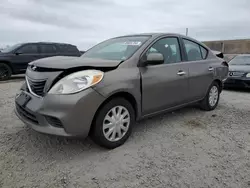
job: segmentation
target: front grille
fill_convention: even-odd
[[[230,70],[228,74],[230,78],[231,77],[243,77],[245,73],[243,72],[231,71]]]
[[[37,119],[35,115],[29,112],[24,108],[17,104],[16,103],[16,107],[17,111],[21,116],[30,121],[33,123],[38,124],[38,123]]]
[[[28,78],[27,79],[27,84],[28,84],[31,91],[29,92],[33,93],[32,92],[37,95],[40,96],[44,96],[44,89],[46,82],[46,80],[32,80]]]
[[[61,127],[63,127],[61,121],[58,119],[54,117],[48,116],[46,116],[46,119],[49,124],[55,127],[63,128]]]

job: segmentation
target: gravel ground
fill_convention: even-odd
[[[14,188],[19,187],[46,187],[50,188],[63,187],[85,187],[89,188],[106,187],[112,188],[129,187],[139,188],[144,187],[154,188],[163,187],[186,188],[206,187],[217,188],[230,187],[234,188],[243,187],[250,187],[250,92],[234,91],[224,91],[217,109],[211,112],[204,112],[191,107],[142,121],[134,127],[133,133],[127,142],[122,146],[113,150],[106,150],[97,146],[89,139],[84,140],[68,139],[40,134],[27,128],[15,115],[13,111],[15,94],[22,82],[18,79],[0,84],[0,187]]]

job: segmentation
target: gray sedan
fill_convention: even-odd
[[[192,104],[199,104],[203,110],[214,110],[218,103],[224,80],[228,74],[228,65],[222,58],[218,57],[205,45],[191,38],[177,34],[170,34],[154,33],[152,34],[141,34],[117,37],[105,41],[88,50],[80,57],[54,57],[37,60],[30,63],[26,73],[26,81],[18,93],[15,100],[15,110],[18,117],[26,124],[38,132],[63,136],[76,136],[85,137],[90,135],[96,143],[107,148],[114,148],[123,144],[129,137],[135,122],[141,119],[183,107]]]

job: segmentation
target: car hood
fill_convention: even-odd
[[[229,71],[233,71],[246,72],[250,72],[250,65],[230,65],[229,63]]]
[[[31,62],[30,65],[32,65],[43,68],[62,69],[67,69],[79,67],[116,67],[122,62],[119,60],[108,60],[93,58],[75,57],[57,56],[53,56],[55,57],[44,58]]]
[[[9,55],[9,53],[6,53],[0,52],[0,57],[10,56]]]

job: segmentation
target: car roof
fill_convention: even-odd
[[[142,33],[134,34],[126,35],[115,37],[113,38],[127,37],[148,36],[155,38],[167,36],[170,35],[168,36],[173,36],[185,38],[200,44],[201,45],[207,47],[205,44],[200,41],[188,36],[183,35],[178,33],[157,33],[151,32],[153,33]]]
[[[156,37],[168,35],[180,36],[184,36],[183,37],[185,36],[177,33],[160,33],[152,32],[150,33],[138,33],[126,35],[120,36],[118,37],[125,37],[140,36],[149,36]]]
[[[69,45],[74,46],[74,45],[67,43],[51,42],[29,42],[27,43],[22,43],[22,45],[29,44],[50,44],[63,45]]]
[[[172,36],[184,38],[189,40],[195,42],[204,47],[208,50],[210,49],[205,45],[205,44],[198,40],[191,37],[187,36],[177,33],[156,33],[152,32],[154,33],[143,33],[133,34],[121,36],[115,37],[112,39],[123,37],[134,37],[145,36],[149,36],[153,38],[155,38],[167,36],[170,35],[168,36]]]

